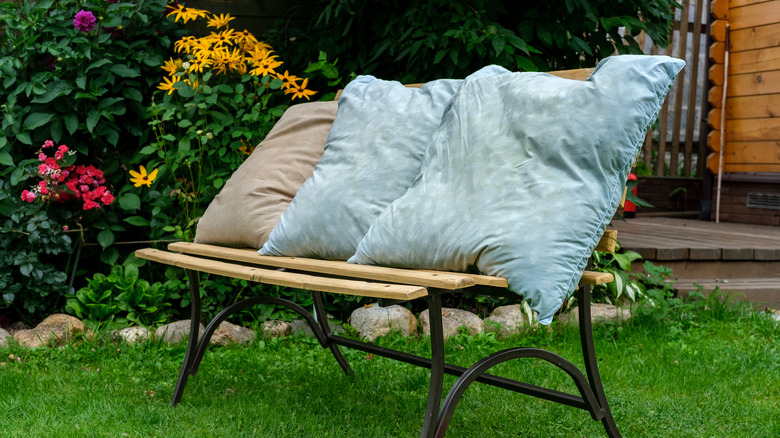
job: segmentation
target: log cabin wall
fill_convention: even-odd
[[[715,0],[710,4],[714,20],[711,26],[712,44],[710,48],[711,66],[708,73],[712,85],[708,97],[711,109],[708,115],[708,123],[712,129],[707,142],[710,152],[707,158],[707,169],[717,176],[722,171],[719,212],[717,204],[717,187],[713,192],[713,220],[717,214],[722,221],[775,225],[780,225],[780,28],[780,0]],[[725,114],[723,100],[724,84],[726,89]]]

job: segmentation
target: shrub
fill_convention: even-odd
[[[129,216],[124,221],[138,227],[153,239],[171,236],[191,241],[198,218],[232,173],[252,151],[255,144],[262,140],[290,104],[296,100],[309,100],[316,92],[308,88],[308,78],[297,77],[282,69],[283,63],[268,44],[257,40],[248,30],[238,31],[230,27],[231,16],[227,14],[215,15],[203,10],[178,6],[171,14],[172,20],[191,21],[205,20],[210,33],[200,37],[185,35],[173,44],[177,56],[160,63],[164,74],[157,86],[158,90],[147,110],[148,124],[153,135],[149,142],[128,160],[134,187],[128,185],[120,189],[119,205]]]
[[[272,32],[276,43],[294,65],[305,65],[316,48],[342,60],[343,71],[374,75],[387,79],[396,79],[405,82],[422,82],[445,77],[463,77],[487,64],[499,64],[511,70],[542,71],[595,66],[598,60],[613,53],[642,53],[635,37],[642,31],[661,47],[666,45],[673,18],[673,7],[680,7],[676,2],[669,0],[640,0],[613,2],[598,2],[575,0],[561,0],[542,2],[529,2],[477,0],[468,2],[453,2],[445,0],[418,0],[403,2],[395,0],[331,0],[319,3],[306,29],[293,28],[283,32]]]

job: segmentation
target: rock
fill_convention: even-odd
[[[262,337],[266,338],[285,337],[291,335],[293,331],[292,323],[286,321],[270,320],[263,323],[262,330]]]
[[[767,311],[771,318],[778,322],[780,322],[780,310],[772,309],[767,309]]]
[[[224,321],[220,325],[211,337],[210,342],[212,344],[225,346],[231,344],[247,344],[251,342],[256,338],[257,334],[251,329]]]
[[[404,336],[412,336],[416,334],[417,330],[417,321],[411,311],[404,307],[397,305],[382,307],[376,304],[359,307],[353,311],[350,317],[350,323],[362,338],[366,338],[369,342],[373,342],[377,338],[388,334],[394,331],[400,332]]]
[[[48,317],[34,328],[32,329],[17,331],[14,335],[14,339],[22,346],[30,348],[35,348],[50,345],[62,345],[73,340],[76,334],[85,332],[85,326],[80,320],[72,316],[64,314],[55,314]]]
[[[116,339],[120,339],[128,343],[138,343],[143,342],[151,338],[152,332],[144,327],[136,326],[132,326],[121,329],[115,332],[114,335]]]
[[[473,313],[464,310],[449,308],[442,308],[442,319],[444,340],[458,333],[459,327],[465,327],[468,333],[472,335],[478,334],[484,331],[484,324],[483,320]],[[420,321],[422,328],[423,335],[430,336],[430,323],[429,310],[425,309],[420,315]]]
[[[622,322],[631,318],[630,310],[607,304],[593,303],[591,306],[591,321],[595,324],[611,322]],[[575,306],[571,311],[561,316],[560,321],[566,324],[579,324],[578,306]]]
[[[499,337],[505,337],[519,333],[524,325],[530,324],[520,304],[504,306],[495,308],[491,313],[489,317],[485,318],[485,330],[496,333]]]
[[[0,328],[0,348],[3,348],[8,346],[9,340],[12,336],[4,329]]]
[[[181,320],[161,326],[155,331],[155,337],[169,344],[175,344],[180,342],[190,334],[190,320]],[[199,326],[199,338],[206,329],[201,323]]]

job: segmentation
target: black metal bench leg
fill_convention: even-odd
[[[188,343],[180,373],[171,398],[170,406],[176,406],[180,401],[189,376],[192,372],[192,368],[195,360],[199,337],[199,330],[201,315],[201,306],[198,275],[197,271],[187,270],[186,272],[188,277],[191,297],[191,306],[190,331]]]
[[[590,385],[595,395],[604,415],[601,421],[609,437],[614,438],[622,437],[615,422],[608,404],[600,377],[596,356],[592,331],[592,325],[590,304],[591,300],[590,290],[590,286],[583,285],[577,290],[579,307],[578,311],[580,335],[587,376]]]
[[[444,347],[442,317],[441,294],[433,289],[429,290],[428,300],[431,340],[431,371],[429,391],[423,426],[420,436],[422,438],[428,438],[433,437],[436,431],[437,422],[441,401],[443,386],[443,380],[445,364],[444,357]]]
[[[330,337],[332,334],[323,303],[322,293],[317,291],[312,291],[312,295],[317,318],[319,322],[321,330],[325,333],[326,337]],[[348,363],[340,350],[336,344],[328,340],[327,344],[333,356],[346,375],[353,377],[355,376],[354,372]]]

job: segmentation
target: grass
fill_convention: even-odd
[[[427,394],[428,371],[348,349],[344,353],[357,374],[354,380],[343,375],[329,353],[309,338],[293,337],[241,347],[210,348],[197,376],[191,378],[178,408],[167,405],[185,348],[152,342],[134,346],[89,340],[56,349],[25,350],[15,346],[0,350],[0,408],[3,437],[417,437]],[[684,322],[653,323],[652,319],[620,325],[606,325],[596,329],[597,348],[604,385],[617,423],[625,437],[780,437],[780,324],[755,313],[694,319]],[[584,411],[477,384],[468,390],[453,418],[447,437],[604,437],[603,428]],[[550,330],[537,330],[504,342],[489,336],[458,336],[447,342],[448,361],[467,366],[489,352],[517,345],[534,345],[573,359],[579,355],[577,330],[558,326]],[[532,359],[498,366],[495,373],[562,390],[576,391],[561,372]],[[380,340],[380,344],[424,355],[428,347],[426,341],[390,336]],[[448,375],[445,389],[455,381]],[[7,358],[21,356],[21,362]]]

